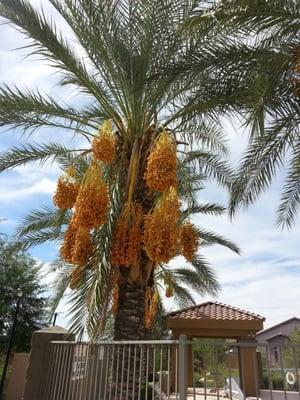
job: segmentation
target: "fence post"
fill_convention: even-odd
[[[178,363],[179,363],[178,367],[179,377],[179,399],[182,400],[187,400],[187,379],[188,361],[187,363],[188,357],[188,351],[187,336],[185,335],[180,335],[179,338],[179,359]]]
[[[48,373],[50,353],[49,349],[51,341],[69,341],[74,340],[74,336],[64,329],[55,325],[54,327],[45,328],[41,330],[34,332],[32,336],[30,357],[29,366],[27,370],[25,387],[23,400],[41,400],[42,396],[41,394],[46,386],[46,381]]]

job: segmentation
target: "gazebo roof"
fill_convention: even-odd
[[[214,302],[210,301],[197,305],[193,306],[169,313],[168,316],[171,319],[184,319],[189,320],[193,319],[200,320],[259,320],[263,321],[266,319],[261,316],[226,304],[218,302]]]
[[[189,336],[200,337],[216,337],[239,338],[252,337],[263,328],[263,323],[265,319],[261,316],[223,303],[210,301],[194,306],[172,312],[167,315],[167,327],[172,330],[174,335],[177,336],[181,334],[185,334]]]

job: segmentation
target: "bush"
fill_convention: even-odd
[[[285,375],[284,373],[284,377],[281,372],[271,372],[271,388],[270,386],[269,377],[267,372],[264,372],[263,377],[263,389],[284,390],[288,390],[292,391],[297,390],[297,385],[289,385],[285,380]]]
[[[147,398],[150,399],[152,399],[153,391],[152,387],[148,386],[147,388],[145,384],[141,389],[141,400],[146,400],[146,393],[148,394]]]

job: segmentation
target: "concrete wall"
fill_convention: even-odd
[[[273,400],[299,400],[299,392],[295,392],[289,391],[286,392],[286,396],[285,398],[285,393],[284,391],[274,390],[272,392],[272,396]],[[261,390],[260,393],[260,398],[263,400],[271,400],[271,392],[268,390]]]
[[[28,369],[30,355],[25,353],[15,353],[14,356],[11,368],[11,372],[9,378],[6,396],[6,400],[22,400],[25,386],[26,375],[27,367]]]
[[[64,329],[55,325],[54,327],[45,328],[41,330],[34,332],[32,336],[30,359],[29,365],[27,370],[24,394],[24,400],[42,400],[46,386],[50,361],[50,345],[51,341],[74,341],[74,336]]]

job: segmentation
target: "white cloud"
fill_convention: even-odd
[[[32,164],[17,167],[14,171],[0,175],[0,206],[10,207],[16,202],[21,203],[19,202],[25,199],[34,199],[37,195],[41,195],[45,194],[51,196],[55,188],[56,183],[55,183],[58,172],[58,167],[49,165],[44,168],[38,168],[38,163],[32,163]]]
[[[279,190],[280,190],[278,181],[265,196],[264,195],[258,203],[247,210],[239,213],[232,223],[227,217],[220,218],[218,217],[200,216],[196,218],[196,223],[214,230],[232,240],[239,245],[242,251],[242,256],[237,256],[220,246],[216,246],[202,250],[214,267],[223,288],[217,300],[258,313],[266,317],[265,327],[299,314],[300,306],[299,290],[300,282],[300,260],[299,245],[300,227],[298,222],[292,231],[282,231],[275,228],[274,218]],[[199,295],[197,300],[202,301]]]
[[[0,190],[0,203],[8,203],[12,201],[18,200],[19,201],[27,197],[32,196],[39,194],[47,194],[51,195],[55,188],[55,182],[47,178],[42,178],[42,179],[30,185],[30,186],[17,189],[15,188],[15,184],[10,187],[6,186],[4,190]]]

